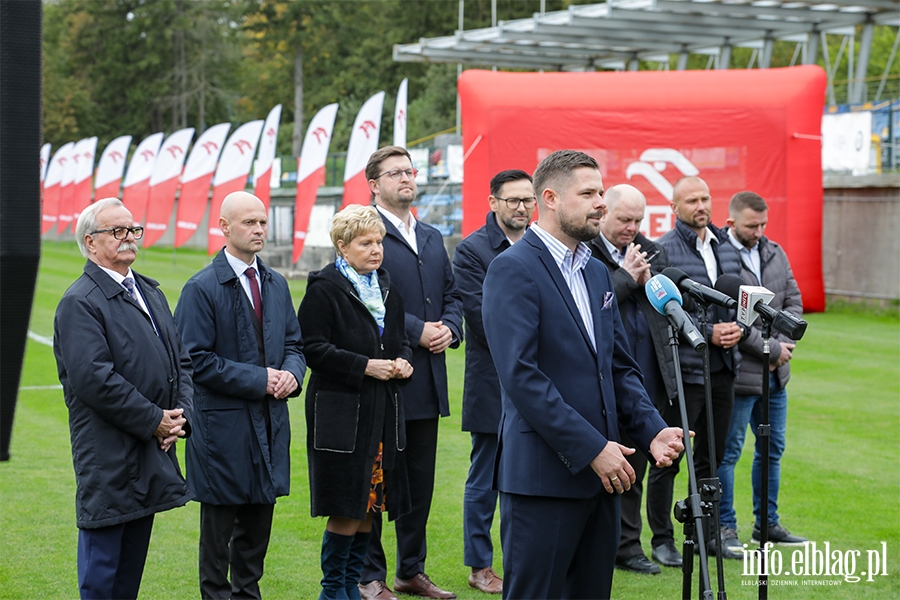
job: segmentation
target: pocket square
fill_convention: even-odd
[[[607,291],[604,295],[603,304],[601,310],[605,310],[610,308],[614,299],[614,293],[611,291]]]

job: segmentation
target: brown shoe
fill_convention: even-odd
[[[427,598],[440,599],[455,599],[456,595],[451,592],[439,589],[429,578],[426,574],[420,573],[408,580],[399,578],[395,578],[394,583],[394,589],[398,592]]]
[[[470,587],[474,588],[486,593],[493,594],[498,594],[502,593],[503,583],[502,579],[497,575],[491,567],[487,567],[482,569],[472,571],[468,578],[468,583]]]
[[[361,598],[364,600],[398,600],[390,588],[387,587],[385,581],[372,581],[364,585],[360,583],[358,586]]]

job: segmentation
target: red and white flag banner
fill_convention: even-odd
[[[128,150],[132,139],[131,135],[124,135],[116,138],[105,147],[99,161],[95,178],[95,201],[103,198],[119,196],[121,180],[124,172]]]
[[[88,138],[77,141],[66,162],[62,180],[59,201],[59,207],[57,225],[57,234],[63,233],[72,221],[75,202],[75,181],[78,170],[79,163],[85,150]]]
[[[183,172],[181,190],[178,203],[176,222],[175,247],[180,247],[195,233],[204,214],[208,203],[210,184],[227,135],[231,127],[231,123],[220,123],[204,131],[193,145]]]
[[[263,203],[268,211],[271,196],[270,183],[272,168],[276,154],[277,135],[282,111],[282,105],[278,104],[270,111],[265,121],[259,146],[258,155],[255,165],[254,180],[254,193]]]
[[[149,180],[165,134],[158,132],[149,136],[140,142],[132,156],[125,177],[122,195],[122,201],[132,214],[135,224],[143,222],[149,195]]]
[[[42,190],[49,165],[50,157],[51,145],[49,142],[42,145],[40,152],[40,178],[41,190]]]
[[[76,223],[82,211],[92,203],[92,186],[94,170],[94,160],[96,155],[97,137],[92,137],[85,140],[80,150],[78,163],[74,183],[74,191],[72,201],[72,222]]]
[[[395,146],[406,148],[407,138],[407,112],[408,108],[407,97],[407,93],[408,79],[404,78],[399,86],[394,116],[394,129],[393,133]]]
[[[353,204],[369,204],[371,196],[365,174],[365,168],[369,158],[378,149],[383,103],[385,94],[382,90],[366,101],[356,117],[351,134],[345,167],[343,199],[343,207]]]
[[[247,179],[256,153],[264,123],[263,119],[246,123],[235,130],[227,142],[220,158],[213,183],[213,194],[210,209],[208,232],[208,252],[210,256],[224,246],[225,241],[222,233],[218,226],[221,204],[225,197],[232,192],[245,190]]]
[[[49,232],[58,221],[60,197],[62,190],[62,181],[67,165],[70,161],[69,157],[75,147],[75,142],[69,142],[57,149],[49,163],[44,183],[44,197],[42,211],[42,234]]]
[[[310,122],[304,139],[298,164],[297,186],[295,208],[292,264],[297,262],[301,256],[308,230],[311,212],[316,200],[319,187],[324,184],[326,160],[333,131],[338,105],[334,103],[321,108]]]
[[[163,143],[149,180],[149,195],[143,244],[145,248],[150,247],[163,236],[167,229],[173,211],[176,191],[189,146],[194,133],[194,128],[185,128],[174,133],[167,137]]]

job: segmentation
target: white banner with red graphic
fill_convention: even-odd
[[[47,168],[47,174],[44,181],[44,195],[42,211],[42,234],[49,232],[58,221],[60,198],[62,190],[62,181],[70,155],[75,147],[75,142],[68,142],[59,148],[53,156]]]
[[[79,171],[78,167],[86,150],[90,138],[84,138],[76,143],[69,156],[64,169],[59,200],[59,207],[57,225],[57,233],[62,234],[72,221],[75,203],[75,183],[76,177]]]
[[[194,133],[194,128],[185,128],[170,135],[163,143],[149,180],[149,199],[147,207],[145,230],[143,241],[143,247],[150,247],[163,236],[167,229],[174,208],[175,196],[188,148]]]
[[[220,123],[206,130],[193,145],[182,176],[182,185],[178,205],[176,222],[175,247],[180,247],[195,233],[206,210],[209,196],[209,189],[219,156],[224,145],[227,134],[231,127],[231,123]]]
[[[92,137],[84,140],[79,151],[74,183],[71,209],[72,213],[72,222],[76,224],[81,212],[92,203],[92,179],[94,168],[94,160],[96,155],[97,137]]]
[[[408,109],[407,102],[407,93],[408,79],[404,78],[399,87],[395,108],[394,119],[394,145],[406,148],[407,136],[407,113]]]
[[[386,94],[382,91],[369,98],[362,107],[355,120],[351,134],[345,168],[343,198],[343,207],[352,204],[369,204],[371,197],[365,173],[365,168],[369,158],[378,149],[383,103]]]
[[[235,130],[227,142],[220,158],[213,183],[213,194],[210,209],[208,232],[208,253],[212,255],[224,246],[225,239],[218,225],[221,203],[228,194],[245,189],[247,180],[256,152],[264,122],[261,119],[244,124]]]
[[[106,146],[100,158],[95,179],[95,200],[111,197],[118,197],[128,151],[132,139],[131,135],[124,135],[116,138]]]
[[[159,132],[151,135],[141,141],[131,158],[125,177],[122,194],[122,201],[132,214],[135,224],[143,222],[149,195],[149,180],[163,140],[164,134]]]
[[[319,187],[324,184],[326,161],[338,106],[335,102],[320,109],[308,126],[298,161],[297,188],[296,196],[292,264],[296,263],[302,253],[309,226],[311,212],[316,200]]]
[[[49,142],[42,145],[40,152],[40,176],[41,190],[43,190],[43,186],[49,165],[50,157],[51,145]]]
[[[270,205],[271,187],[270,179],[272,172],[272,167],[276,154],[277,134],[283,105],[278,104],[268,114],[263,127],[261,139],[259,143],[258,157],[255,163],[254,180],[254,193],[263,203],[268,211]]]

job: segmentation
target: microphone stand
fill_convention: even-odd
[[[678,348],[678,333],[670,318],[668,329],[669,342],[675,365],[675,375],[680,417],[684,438],[685,453],[684,458],[687,463],[689,490],[689,496],[686,500],[677,502],[675,508],[675,518],[684,524],[683,558],[682,565],[683,576],[682,587],[682,600],[691,600],[694,547],[694,532],[699,540],[705,539],[703,524],[704,509],[698,487],[694,465],[689,423],[684,395]],[[700,560],[700,573],[701,599],[706,600],[713,600],[711,588],[706,543],[700,543],[698,548]]]
[[[760,508],[760,549],[759,553],[760,567],[758,593],[759,600],[766,600],[768,596],[767,575],[768,511],[769,489],[770,426],[770,373],[768,369],[770,357],[770,341],[772,325],[772,320],[762,318],[763,355],[762,359],[763,369],[763,376],[761,406],[761,418],[757,430],[757,435],[761,448],[761,464],[760,475],[761,479]]]
[[[717,473],[717,462],[715,442],[715,432],[711,394],[711,379],[709,361],[709,343],[703,351],[703,371],[709,459],[711,476],[698,482],[701,487],[701,493],[711,504],[713,521],[712,526],[712,537],[716,551],[717,580],[718,588],[718,600],[726,600],[723,561],[723,550],[721,545],[719,500],[721,496],[721,485]],[[700,331],[705,335],[707,330],[709,305],[701,299],[694,297],[696,303]],[[707,541],[698,537],[704,546]]]

